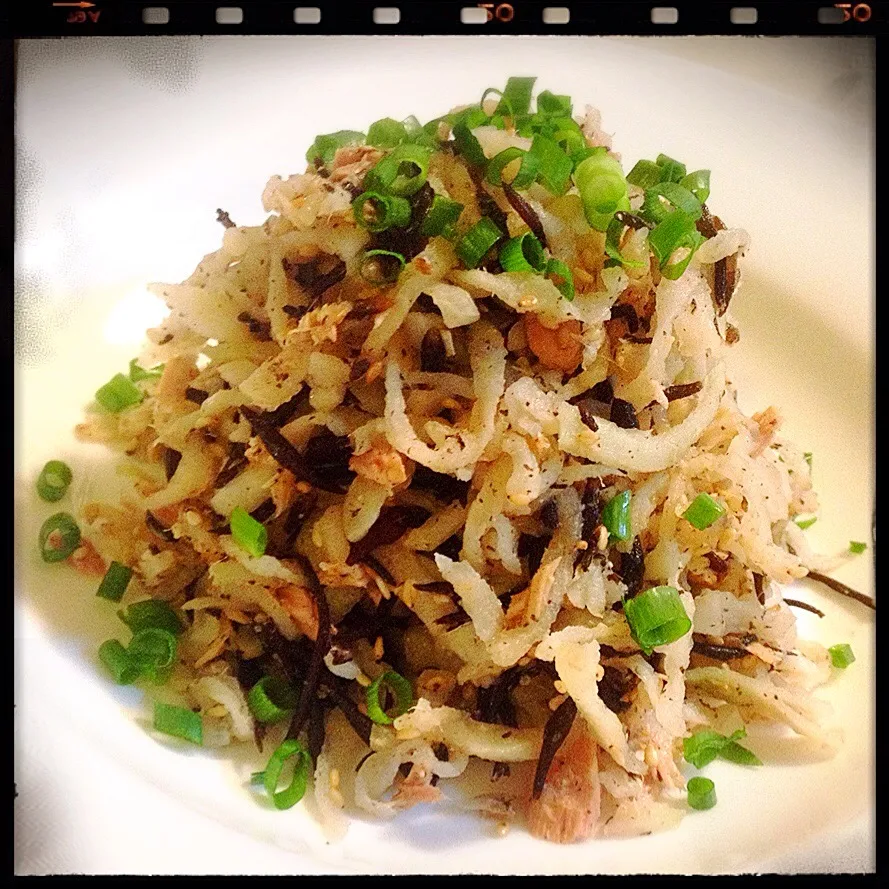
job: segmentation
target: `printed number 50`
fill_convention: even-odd
[[[487,22],[495,18],[502,22],[510,22],[514,17],[514,9],[512,5],[508,3],[495,4],[491,3],[480,3],[478,7],[485,8],[487,15]]]
[[[851,18],[858,22],[866,22],[871,18],[872,12],[870,6],[864,3],[859,3],[854,5],[850,3],[840,3],[834,5],[843,11],[843,22],[849,21]]]

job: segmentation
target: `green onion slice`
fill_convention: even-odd
[[[483,217],[474,225],[458,240],[455,248],[457,255],[467,268],[476,268],[491,248],[503,237],[503,233],[497,225],[487,217]]]
[[[485,101],[489,95],[497,95],[501,100],[496,109],[494,114],[491,119],[492,124],[495,117],[501,117],[505,114],[512,118],[516,117],[512,106],[511,99],[504,96],[503,91],[493,87],[488,87],[483,93],[478,105],[483,111]],[[500,104],[505,104],[506,107],[500,112]]]
[[[524,189],[530,186],[537,178],[539,166],[539,158],[531,152],[527,152],[517,147],[510,147],[500,152],[488,161],[486,171],[486,180],[493,185],[498,186],[503,184],[503,169],[521,158],[521,162],[510,183],[515,189]]]
[[[124,685],[129,685],[136,681],[141,674],[141,668],[131,660],[126,648],[117,639],[112,639],[105,642],[99,647],[98,654],[100,660],[109,671],[117,684]]]
[[[319,157],[325,167],[329,165],[334,159],[337,150],[342,147],[362,144],[365,140],[365,134],[357,131],[343,130],[328,134],[318,135],[306,154],[306,161],[312,165]]]
[[[556,195],[562,195],[567,191],[574,165],[571,159],[565,153],[556,141],[541,134],[536,134],[533,139],[529,154],[533,155],[537,168],[537,179],[547,190]]]
[[[115,602],[120,601],[133,575],[132,569],[116,561],[112,561],[107,570],[97,590],[97,596]]]
[[[411,214],[411,205],[407,200],[401,197],[386,195],[371,191],[365,191],[352,202],[352,209],[357,223],[372,232],[380,232],[393,227],[404,227],[409,223]]]
[[[697,810],[706,810],[715,806],[717,801],[715,791],[715,786],[712,780],[698,776],[690,779],[687,784],[687,802],[690,807]]]
[[[165,630],[152,628],[139,631],[132,639],[127,649],[127,653],[132,664],[139,668],[142,674],[154,680],[162,678],[166,670],[171,667],[175,659],[177,648],[177,641],[175,636]]]
[[[627,541],[631,538],[630,513],[631,492],[627,490],[619,493],[609,500],[602,512],[602,522],[612,538],[621,541]]]
[[[80,544],[81,532],[75,520],[70,514],[62,512],[49,517],[43,524],[39,533],[39,548],[43,560],[50,563],[62,561],[72,554]]]
[[[397,280],[406,264],[404,256],[397,252],[380,249],[368,250],[364,255],[360,269],[360,275],[362,279],[375,286],[383,286]]]
[[[694,218],[679,209],[667,215],[649,234],[649,244],[659,262],[663,276],[673,280],[679,278],[687,267],[693,255],[704,239],[697,231]],[[689,248],[685,257],[673,264],[667,264],[674,251],[680,248]]]
[[[182,623],[171,606],[166,601],[151,599],[130,604],[127,609],[117,612],[120,618],[131,630],[135,634],[147,629],[162,629],[174,635],[182,634],[184,628]]]
[[[710,194],[710,170],[699,170],[688,174],[681,180],[679,184],[693,194],[698,201],[703,204],[708,198]]]
[[[530,108],[532,94],[536,77],[509,77],[503,91],[501,101],[497,107],[496,113],[503,114],[508,113],[512,116],[527,114]]]
[[[453,234],[454,227],[463,211],[464,205],[441,195],[435,195],[431,206],[420,225],[420,234],[429,237],[439,235],[449,237]]]
[[[273,753],[263,774],[263,784],[275,807],[280,810],[289,809],[301,800],[305,794],[311,762],[311,757],[302,743],[294,739],[286,739]],[[287,761],[297,756],[290,785],[285,789],[278,792],[277,788],[279,779]]]
[[[546,89],[537,96],[537,110],[539,114],[550,115],[561,117],[571,117],[573,108],[571,97],[566,95],[557,95]]]
[[[846,643],[840,643],[827,648],[831,658],[832,665],[839,669],[845,669],[855,661],[855,657],[850,645]]]
[[[232,535],[236,543],[253,557],[259,557],[264,555],[267,543],[267,531],[264,525],[252,517],[244,508],[239,506],[234,509],[230,518],[230,526]]]
[[[266,723],[272,723],[280,721],[292,714],[298,704],[298,696],[294,688],[288,683],[283,680],[273,676],[264,676],[251,689],[247,697],[247,701],[250,711],[259,722]]]
[[[705,493],[700,493],[683,513],[683,517],[698,530],[704,530],[709,527],[725,513],[725,508],[709,495]]]
[[[569,266],[562,261],[554,258],[550,258],[547,264],[545,273],[546,277],[551,279],[563,297],[569,301],[573,301],[575,294],[575,290],[573,274]]]
[[[616,211],[630,209],[627,184],[618,161],[606,153],[592,154],[581,162],[574,171],[574,181],[580,194],[586,218],[591,227],[599,231],[606,231]]]
[[[649,160],[639,160],[626,176],[628,182],[640,188],[647,189],[652,187],[661,181],[661,169],[657,164]]]
[[[413,144],[400,144],[378,162],[365,176],[364,187],[368,190],[403,197],[411,196],[423,186],[427,178],[430,159],[430,150],[424,146]]]
[[[487,116],[481,108],[469,108],[460,113],[452,128],[455,143],[459,152],[475,166],[483,167],[487,164],[487,159],[479,141],[470,131],[474,128],[486,124],[488,120]]]
[[[170,736],[181,738],[197,745],[203,745],[203,727],[201,715],[188,709],[159,702],[154,705],[154,729]]]
[[[661,179],[662,182],[672,182],[679,183],[686,175],[686,169],[685,165],[663,154],[659,154],[656,160],[656,162],[660,169]]]
[[[132,382],[128,376],[118,373],[107,383],[95,392],[95,400],[106,410],[113,413],[118,413],[129,407],[140,403],[145,394]]]
[[[669,586],[657,586],[649,589],[632,598],[624,600],[624,612],[631,630],[631,635],[645,654],[650,654],[654,648],[674,641],[682,637],[690,630],[692,625],[676,589]]]
[[[137,359],[132,359],[129,364],[129,377],[131,381],[135,383],[145,380],[158,379],[162,375],[165,365],[160,364],[150,369],[143,368],[138,364]]]
[[[36,484],[37,493],[42,500],[49,502],[56,502],[64,496],[72,480],[73,476],[71,469],[66,463],[58,460],[51,460],[45,464],[38,477]]]
[[[384,118],[373,122],[367,131],[366,144],[385,149],[393,148],[406,140],[407,134],[405,124],[390,118]]]
[[[805,519],[796,519],[794,520],[800,529],[805,530],[812,526],[817,522],[817,516],[813,516]]]
[[[746,736],[746,730],[742,728],[737,730],[727,737],[709,729],[699,731],[683,741],[683,753],[685,760],[700,769],[719,757],[741,764],[752,765],[762,765],[761,761],[750,751],[736,742]]]
[[[605,248],[606,254],[621,264],[627,267],[644,267],[646,263],[639,260],[632,260],[624,257],[620,251],[620,242],[624,232],[628,226],[617,218],[613,218],[609,224],[606,234]]]
[[[683,211],[695,220],[699,219],[702,212],[701,203],[692,192],[680,185],[666,181],[646,190],[643,203],[639,214],[646,220],[657,223],[666,218],[670,211],[663,203],[661,198],[665,198],[675,209]]]
[[[854,541],[850,541],[849,548],[850,553],[855,554],[861,554],[866,551],[868,545],[864,542]]]
[[[499,256],[501,264],[505,272],[524,272],[543,273],[547,267],[547,260],[543,246],[533,233],[527,232],[522,235],[508,240],[501,246]]]
[[[367,714],[376,724],[387,725],[392,724],[396,718],[407,712],[413,704],[413,690],[410,682],[395,671],[389,670],[376,679],[371,685],[366,688],[366,696]],[[385,711],[380,701],[380,691],[383,686],[392,691],[396,699],[394,716],[389,716]]]

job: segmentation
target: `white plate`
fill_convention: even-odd
[[[538,74],[539,85],[597,105],[627,163],[662,152],[713,171],[711,206],[723,219],[752,233],[745,283],[733,307],[743,335],[732,364],[748,412],[776,403],[786,418],[785,432],[813,452],[823,514],[809,536],[824,553],[839,552],[852,539],[870,541],[873,503],[872,168],[871,49],[868,43],[784,40],[482,39],[159,39],[109,40],[28,42],[19,46],[17,308],[17,744],[17,872],[245,873],[368,872],[632,873],[873,870],[873,624],[871,612],[803,583],[797,594],[829,612],[823,621],[801,612],[801,631],[829,644],[848,640],[859,660],[823,690],[847,736],[841,752],[830,761],[808,762],[792,743],[759,771],[712,764],[721,803],[708,813],[692,813],[675,832],[631,840],[551,847],[515,830],[503,840],[473,817],[418,810],[385,825],[356,821],[342,844],[328,847],[300,808],[283,814],[262,807],[243,783],[247,762],[236,772],[222,756],[164,746],[146,733],[137,693],[112,687],[96,666],[93,651],[117,620],[70,571],[37,564],[36,527],[53,510],[31,493],[35,471],[50,457],[70,458],[81,479],[107,470],[102,449],[75,446],[70,431],[94,390],[133,358],[158,309],[143,289],[148,280],[180,281],[221,239],[213,211],[221,205],[242,225],[263,219],[259,196],[269,174],[298,172],[315,133],[365,125],[379,116],[436,115],[515,74]],[[836,571],[836,576],[872,594],[872,548]]]

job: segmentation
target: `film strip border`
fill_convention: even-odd
[[[326,0],[243,2],[232,0],[185,2],[150,0],[146,2],[13,0],[0,24],[4,36],[18,38],[67,36],[195,34],[268,35],[573,35],[767,35],[848,36],[877,34],[886,27],[885,3],[776,2],[772,0],[737,0],[733,2],[678,2],[670,0],[608,2],[526,1],[471,3],[464,0],[386,0],[345,3]]]

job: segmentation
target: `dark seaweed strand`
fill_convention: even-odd
[[[338,681],[332,681],[332,677],[324,677],[323,684],[357,735],[363,740],[365,744],[369,744],[373,724],[369,717],[360,711],[355,703],[343,689]]]
[[[575,719],[577,710],[575,702],[571,697],[567,697],[549,717],[544,728],[541,750],[536,767],[532,790],[532,799],[537,799],[542,792],[549,770],[556,755],[569,733]]]
[[[512,727],[518,726],[516,708],[511,696],[513,691],[518,684],[524,671],[521,667],[513,666],[497,676],[489,686],[477,690],[477,717],[481,722],[502,724]]]
[[[182,456],[181,452],[163,445],[163,457],[162,457],[166,479],[169,481],[175,473]]]
[[[437,373],[447,371],[448,358],[443,338],[440,331],[435,328],[430,328],[424,336],[421,345],[420,355],[421,359],[421,371]]]
[[[310,392],[308,387],[303,387],[296,395],[273,410],[265,412],[264,420],[277,428],[284,426],[298,415],[306,411],[310,406]]]
[[[187,400],[195,404],[200,405],[209,397],[209,393],[204,390],[189,386],[186,389],[184,394],[186,399]]]
[[[688,397],[698,393],[702,388],[702,381],[696,381],[691,383],[674,385],[668,387],[663,391],[668,402]]]
[[[601,513],[602,507],[600,495],[601,484],[599,479],[588,479],[582,497],[582,520],[581,539],[587,543],[587,548],[578,552],[575,556],[575,569],[588,570],[596,552],[595,530],[601,522]]]
[[[753,574],[753,581],[756,598],[760,605],[765,605],[764,587],[763,585],[764,579],[763,575],[755,572]]]
[[[534,210],[528,203],[510,184],[504,183],[503,188],[504,193],[513,209],[528,226],[544,248],[548,247],[546,236],[542,223]]]
[[[368,554],[363,557],[362,562],[365,566],[378,575],[388,586],[393,587],[398,585],[396,579],[386,567],[376,558],[372,554]]]
[[[636,311],[633,305],[624,303],[613,305],[611,312],[611,320],[619,319],[624,321],[629,334],[636,334],[640,328],[640,320]]]
[[[420,233],[420,228],[435,197],[435,192],[427,181],[410,199],[411,207],[411,215],[407,226],[400,228],[393,227],[372,235],[369,244],[369,249],[382,249],[400,253],[407,263],[421,253],[427,245],[429,238]]]
[[[262,524],[269,520],[277,510],[272,499],[267,499],[254,510],[250,515],[254,520]]]
[[[346,561],[347,565],[354,565],[366,559],[377,547],[394,543],[409,530],[420,526],[429,518],[429,512],[420,506],[403,506],[384,507],[376,521],[361,540],[352,544]]]
[[[639,425],[635,410],[631,403],[622,399],[614,398],[611,403],[610,414],[610,420],[616,425],[621,428],[628,429],[638,429]]]
[[[473,166],[468,164],[467,169],[474,183],[476,198],[481,215],[486,216],[499,227],[504,236],[508,236],[508,217],[506,212],[502,210],[495,200],[486,189],[484,185],[481,172]]]
[[[617,714],[626,711],[632,703],[624,698],[635,688],[639,681],[638,677],[632,670],[619,668],[611,665],[603,665],[603,676],[597,686],[598,693],[603,702],[611,711]]]
[[[268,342],[272,341],[270,322],[257,319],[245,311],[238,314],[237,319],[246,325],[250,333],[257,339],[261,341]]]
[[[749,652],[742,648],[730,646],[709,643],[704,641],[694,640],[692,648],[693,653],[705,656],[715,660],[724,661],[729,661],[739,659],[748,656]]]
[[[874,610],[876,607],[875,600],[830,577],[819,572],[809,571],[806,577],[822,584],[842,595],[855,600],[868,607]]]
[[[321,752],[325,736],[325,728],[326,708],[322,700],[316,698],[311,704],[306,730],[308,751],[314,763],[317,759]]]
[[[216,215],[217,221],[221,223],[226,229],[236,227],[236,223],[233,222],[228,212],[221,209],[216,209]]]
[[[171,530],[167,528],[156,518],[152,512],[146,510],[145,524],[150,531],[165,541],[170,543],[175,542],[176,538]]]
[[[330,648],[331,640],[331,626],[329,606],[323,589],[308,559],[298,553],[293,556],[299,563],[308,581],[310,591],[315,599],[318,611],[318,627],[317,636],[313,646],[307,671],[301,690],[298,704],[287,735],[291,739],[298,738],[305,725],[310,713],[310,709],[317,693],[319,683],[324,667],[324,658]]]
[[[304,288],[309,296],[314,299],[320,298],[327,290],[344,280],[346,273],[346,263],[339,259],[338,262],[327,272],[321,275]]]
[[[808,603],[798,600],[785,597],[783,600],[785,604],[805,610],[815,614],[822,619],[825,615],[824,612]]]
[[[642,218],[626,211],[617,211],[614,215],[616,219],[624,225],[639,231],[643,228],[650,228],[651,226]]]
[[[621,553],[620,564],[620,576],[627,588],[629,598],[636,596],[642,591],[645,567],[644,562],[644,553],[640,539],[637,535],[633,541],[630,552]]]

